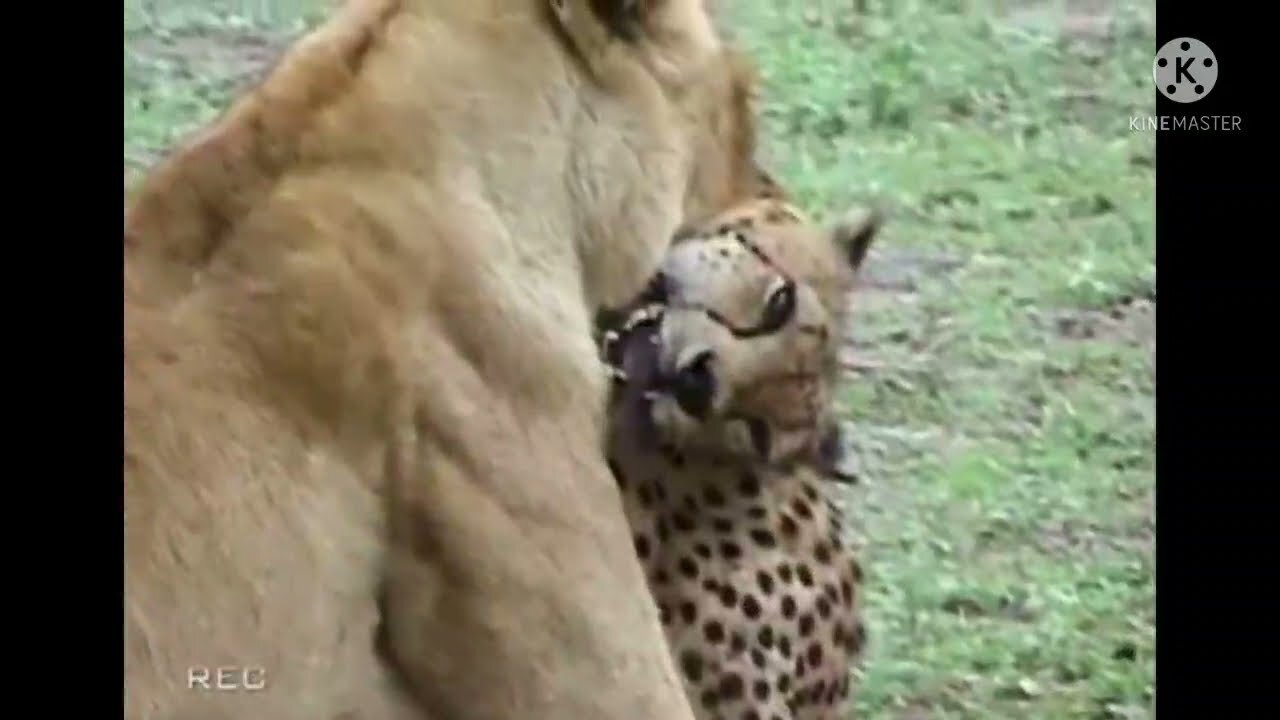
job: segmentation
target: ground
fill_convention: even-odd
[[[981,2],[977,0],[722,0],[726,29],[755,51],[765,72],[767,156],[809,209],[821,215],[873,197],[888,203],[893,216],[872,255],[858,305],[846,403],[853,456],[862,477],[844,499],[868,573],[869,653],[856,704],[859,719],[1133,719],[1154,717],[1154,133],[1129,129],[1130,116],[1153,114],[1154,1],[1088,0]],[[216,113],[230,93],[252,81],[290,38],[316,18],[323,0],[166,0],[125,2],[125,183],[176,139]]]

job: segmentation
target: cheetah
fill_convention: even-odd
[[[617,381],[610,402],[607,454],[673,657],[699,720],[835,720],[850,695],[850,670],[862,657],[866,633],[859,599],[863,568],[842,541],[841,512],[828,496],[840,446],[831,395],[838,376],[838,335],[846,326],[845,297],[882,222],[879,212],[860,213],[830,229],[818,229],[780,194],[759,198],[677,234],[654,281],[620,322],[601,335],[602,352]]]

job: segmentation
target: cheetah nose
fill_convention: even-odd
[[[671,392],[683,412],[700,421],[705,421],[710,412],[717,385],[716,379],[710,366],[714,355],[709,349],[696,354],[692,360],[677,371],[672,380]]]

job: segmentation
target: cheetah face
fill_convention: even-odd
[[[620,407],[624,419],[644,440],[688,454],[744,459],[753,463],[786,464],[799,461],[828,466],[838,460],[832,394],[838,373],[837,354],[845,319],[841,304],[876,228],[874,221],[826,232],[801,222],[794,214],[774,223],[759,222],[759,212],[746,216],[758,222],[743,222],[741,217],[718,218],[708,229],[676,238],[638,308],[617,331],[611,362],[621,370]]]

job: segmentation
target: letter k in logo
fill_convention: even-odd
[[[1175,58],[1175,70],[1176,68],[1175,83],[1182,84],[1184,75],[1192,84],[1197,82],[1188,70],[1196,58],[1187,56],[1185,64],[1181,58]]]

